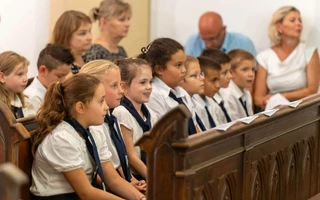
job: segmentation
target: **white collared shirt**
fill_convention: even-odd
[[[177,98],[181,98],[191,113],[194,120],[195,125],[197,124],[195,118],[195,111],[194,106],[192,100],[190,96],[183,88],[179,87],[177,87],[173,89],[168,86],[161,80],[157,77],[155,77],[151,87],[153,87],[149,102],[145,104],[157,115],[157,118],[159,118],[166,114],[167,112],[173,108],[178,106],[180,104],[170,97],[169,96],[170,90]]]
[[[85,139],[81,137],[71,125],[64,121],[63,121],[47,135],[38,147],[35,156],[32,167],[32,185],[30,190],[34,195],[41,196],[49,196],[74,192],[74,190],[64,176],[62,173],[82,168],[90,183],[92,180],[94,170],[95,172],[96,165],[87,148]],[[105,138],[105,134],[96,130],[92,130],[92,135],[96,144],[99,155],[100,161],[102,163],[110,161],[111,154],[108,148]]]
[[[242,118],[247,117],[245,110],[242,105],[239,99],[240,97],[244,103],[245,102],[246,102],[246,106],[249,116],[253,115],[252,104],[252,100],[250,92],[245,89],[243,91],[232,81],[230,81],[228,88],[222,88],[220,89],[220,93],[225,101],[224,105],[227,110],[230,117],[232,121],[235,120]]]
[[[32,115],[27,107],[22,107],[22,103],[20,97],[16,94],[15,93],[14,101],[10,101],[12,102],[10,103],[12,107],[13,106],[18,108],[22,108],[22,112],[25,118],[26,117]]]
[[[219,125],[221,125],[227,123],[227,119],[223,111],[220,106],[220,104],[222,101],[224,106],[224,102],[225,102],[222,97],[220,93],[221,89],[214,95],[214,97],[212,99],[214,104],[213,107],[215,110],[214,114],[218,116],[217,117]],[[229,112],[225,106],[225,108],[229,116]]]
[[[41,83],[37,77],[35,77],[31,84],[24,90],[24,93],[26,97],[26,105],[30,114],[36,114],[39,109],[43,103],[45,94],[46,94],[46,89],[42,83]]]

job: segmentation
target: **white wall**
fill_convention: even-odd
[[[0,52],[11,50],[16,52],[26,57],[30,62],[28,77],[35,76],[37,73],[37,69],[36,64],[39,53],[45,46],[48,40],[49,20],[49,0],[0,0],[0,14],[1,18],[0,27]]]
[[[152,40],[158,37],[170,37],[175,39],[184,45],[189,35],[197,32],[198,19],[205,11],[215,11],[221,14],[228,31],[233,31],[242,33],[250,37],[253,41],[258,51],[266,48],[270,46],[270,42],[267,35],[267,27],[273,13],[280,7],[284,5],[292,5],[298,8],[301,11],[304,27],[302,35],[302,39],[313,46],[320,47],[320,26],[318,26],[320,19],[320,13],[315,11],[320,10],[320,2],[315,0],[307,0],[303,1],[299,0],[270,0],[268,1],[262,0],[192,0],[151,0],[151,32],[150,39]]]

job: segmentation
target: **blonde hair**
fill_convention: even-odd
[[[29,61],[24,57],[12,51],[7,51],[0,54],[0,72],[7,76],[17,70],[27,67],[29,65]],[[10,109],[11,105],[11,101],[9,96],[9,92],[5,89],[4,84],[5,83],[0,83],[0,100],[4,102]],[[25,106],[24,97],[23,93],[22,92],[17,94],[19,97],[21,101],[23,107]],[[23,65],[18,69],[16,67],[20,65],[21,64]]]
[[[255,59],[253,55],[249,52],[241,49],[235,49],[231,51],[227,54],[231,59],[231,63],[230,61],[231,67],[231,69],[234,70],[239,66],[242,61],[247,60],[251,60],[255,61]]]
[[[271,20],[269,24],[268,31],[268,35],[273,44],[277,45],[281,43],[281,39],[282,39],[281,33],[279,33],[276,27],[276,26],[278,23],[282,23],[284,18],[286,17],[288,13],[293,12],[298,12],[300,15],[300,11],[296,8],[292,6],[285,6],[280,8],[273,14],[273,15]]]
[[[63,13],[59,18],[56,23],[54,27],[52,39],[52,43],[55,44],[59,44],[63,46],[68,48],[70,44],[69,44],[73,33],[78,30],[83,23],[87,23],[91,24],[91,20],[90,19],[87,15],[83,13],[78,11],[71,10]]]
[[[199,63],[199,60],[196,58],[192,56],[188,55],[186,57],[185,66],[187,71],[189,67],[189,65],[190,63],[195,62]]]
[[[102,75],[103,75],[110,69],[118,69],[119,71],[119,67],[117,65],[110,61],[106,60],[94,60],[89,62],[83,66],[81,68],[79,72],[79,73],[83,73],[91,75],[97,78],[101,79]]]
[[[90,17],[92,21],[93,22],[100,19],[101,18],[109,19],[113,17],[116,17],[124,13],[125,12],[129,11],[131,15],[131,8],[130,4],[125,2],[121,0],[102,0],[99,7],[92,8],[89,14]]]

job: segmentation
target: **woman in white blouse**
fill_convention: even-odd
[[[283,6],[275,12],[269,25],[269,39],[273,42],[274,46],[261,52],[257,55],[258,67],[256,77],[254,99],[255,105],[263,109],[264,109],[269,98],[274,94],[279,93],[290,101],[294,101],[315,93],[317,92],[319,83],[319,56],[316,48],[307,46],[299,40],[300,38],[303,27],[300,12],[298,9],[292,6]]]

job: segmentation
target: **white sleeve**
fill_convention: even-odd
[[[93,136],[98,150],[99,154],[100,161],[101,163],[110,161],[112,155],[108,148],[107,142],[105,138],[105,134],[102,128],[98,128],[100,129],[95,129],[91,131],[91,133]]]
[[[259,53],[256,57],[256,59],[259,65],[265,69],[268,70],[268,61],[267,63],[269,53],[268,52],[269,48],[268,50],[263,51]]]
[[[119,124],[124,126],[128,129],[132,131],[134,130],[134,121],[132,120],[135,120],[133,116],[131,114],[126,108],[122,106],[119,106],[115,108],[112,113],[117,119]]]
[[[61,131],[63,132],[55,133],[47,140],[46,144],[42,146],[42,152],[50,165],[51,165],[53,169],[57,170],[59,172],[63,172],[70,171],[75,169],[82,168],[83,163],[84,165],[84,160],[83,160],[81,155],[83,150],[79,144],[77,144],[77,141],[66,131]]]
[[[309,64],[314,53],[317,49],[318,48],[312,47],[306,47],[305,54],[306,64]]]

